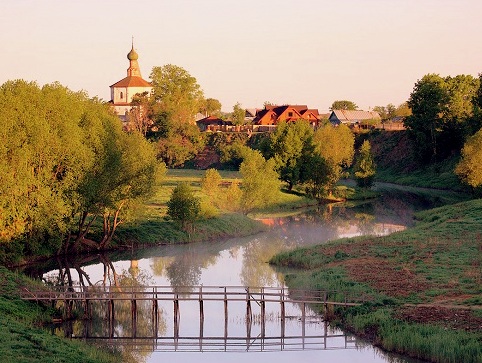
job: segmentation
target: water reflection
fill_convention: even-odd
[[[262,222],[271,227],[268,232],[244,238],[173,246],[161,246],[149,249],[105,255],[84,256],[78,259],[60,258],[29,267],[27,273],[44,279],[47,284],[65,286],[76,284],[93,287],[99,286],[111,286],[120,290],[148,284],[171,286],[180,292],[185,291],[185,286],[207,285],[218,286],[284,286],[283,275],[266,263],[272,256],[284,250],[321,243],[332,239],[362,235],[383,235],[401,230],[412,224],[414,212],[441,204],[443,200],[440,196],[420,195],[391,189],[377,200],[355,203],[339,204],[316,208],[290,217],[266,219]],[[116,325],[105,328],[106,317],[110,313],[107,305],[92,306],[93,319],[82,322],[76,320],[62,330],[55,328],[55,334],[77,337],[95,337],[108,336],[114,346],[122,338],[129,337],[132,344],[125,344],[122,349],[137,361],[154,361],[162,359],[157,350],[175,336],[174,332],[172,303],[159,306],[157,324],[152,318],[152,306],[149,302],[138,304],[138,325],[134,330],[131,315],[132,305],[128,302],[116,304]],[[255,319],[258,313],[254,311],[254,320],[248,331],[245,319],[245,305],[231,306],[227,328],[223,318],[223,306],[205,304],[205,321],[200,325],[197,304],[180,303],[181,319],[178,338],[198,339],[195,343],[197,347],[207,347],[208,337],[225,339],[225,330],[228,337],[250,337],[254,343],[261,332],[261,323]],[[365,362],[409,362],[404,358],[384,354],[357,341],[355,353],[339,353],[332,357],[327,351],[322,359],[340,361],[356,359]],[[299,352],[294,356],[287,352],[269,358],[279,361],[312,360],[319,361],[320,357],[306,352]],[[276,309],[269,312],[272,322],[265,326],[267,336],[279,336],[276,329],[280,326],[278,313]],[[286,324],[286,335],[302,335],[302,327],[296,319]],[[207,353],[194,356],[197,361],[217,361],[219,356],[214,358]],[[183,353],[168,356],[170,361],[187,361]],[[326,333],[318,322],[313,335],[322,336]],[[293,305],[291,315],[299,317],[299,308]],[[232,361],[243,361],[246,359],[235,359],[229,356]],[[147,341],[140,338],[151,336]]]

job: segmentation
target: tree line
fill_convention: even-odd
[[[44,251],[72,252],[83,248],[104,249],[108,247],[118,226],[129,218],[136,206],[149,196],[164,162],[170,167],[181,166],[204,148],[206,140],[192,121],[195,113],[203,107],[207,112],[221,107],[215,99],[205,99],[196,79],[180,67],[168,65],[163,67],[154,67],[151,76],[154,88],[153,94],[137,94],[129,117],[134,127],[128,132],[123,131],[118,118],[105,103],[82,92],[73,92],[57,83],[39,87],[35,82],[9,81],[0,87],[0,242],[23,254],[40,254]],[[336,184],[353,165],[353,174],[360,186],[369,187],[374,180],[375,168],[369,144],[364,142],[355,158],[354,135],[344,124],[337,127],[327,124],[315,130],[304,120],[292,123],[281,122],[275,130],[250,147],[242,139],[220,148],[223,158],[241,171],[244,179],[242,185],[232,185],[230,192],[231,204],[246,212],[276,196],[270,191],[279,190],[280,181],[286,183],[287,189],[302,188],[312,198],[322,199],[334,193]],[[407,103],[412,113],[404,120],[422,164],[434,162],[454,153],[460,153],[462,157],[455,171],[463,181],[475,188],[482,184],[482,100],[481,79],[470,76],[443,77],[430,74],[417,81]],[[356,107],[349,101],[341,101],[344,107]]]

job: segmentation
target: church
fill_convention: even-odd
[[[127,55],[127,59],[129,60],[129,67],[127,70],[127,77],[124,78],[110,86],[111,94],[111,99],[110,103],[121,120],[125,123],[128,121],[127,116],[132,107],[131,105],[132,99],[135,94],[146,92],[151,93],[153,88],[150,82],[147,81],[142,78],[138,61],[138,55],[134,48],[133,41],[132,44],[132,48]]]

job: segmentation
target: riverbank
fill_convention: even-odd
[[[30,286],[36,283],[23,275],[12,272],[0,266],[0,309],[2,317],[0,321],[0,355],[3,363],[34,362],[42,363],[61,362],[71,363],[76,362],[103,363],[111,363],[125,361],[119,352],[110,352],[104,349],[102,350],[79,341],[68,340],[45,329],[45,325],[52,323],[52,318],[57,313],[53,310],[35,303],[21,300],[19,296],[21,286]]]
[[[367,338],[382,348],[433,362],[478,362],[482,361],[482,257],[482,200],[473,200],[430,210],[417,214],[417,225],[405,231],[382,237],[362,237],[335,241],[314,247],[300,249],[275,256],[270,263],[300,269],[286,276],[286,281],[289,287],[315,289],[340,290],[371,296],[372,301],[360,307],[336,310],[334,321],[342,327]]]

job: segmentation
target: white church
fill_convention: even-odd
[[[110,103],[119,117],[124,123],[128,121],[127,116],[132,107],[131,103],[134,95],[136,94],[146,92],[151,93],[153,88],[150,82],[147,81],[142,78],[138,61],[138,53],[134,50],[134,46],[132,42],[132,48],[127,55],[127,59],[129,60],[129,67],[127,70],[127,77],[124,78],[110,86],[111,94],[111,99]]]

